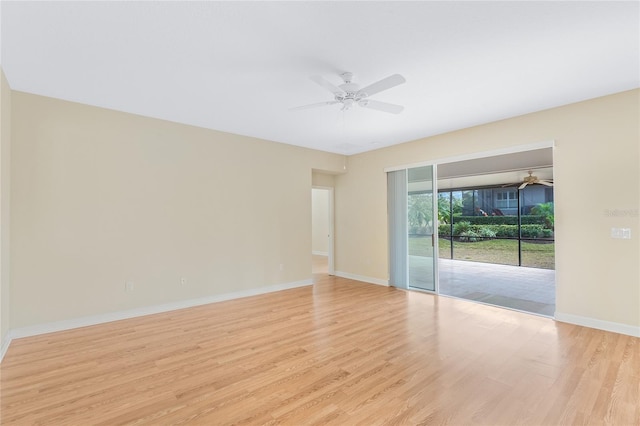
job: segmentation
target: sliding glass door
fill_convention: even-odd
[[[432,291],[435,291],[435,269],[437,262],[437,255],[435,255],[435,228],[437,228],[437,216],[434,210],[434,192],[433,165],[408,169],[407,198],[408,244],[408,283],[409,287]]]
[[[425,166],[396,171],[388,173],[388,199],[390,254],[390,277],[391,285],[403,288],[413,288],[431,291],[436,291],[437,263],[437,205],[434,201],[435,188],[434,186],[435,166]]]

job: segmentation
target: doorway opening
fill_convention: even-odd
[[[317,275],[334,275],[333,224],[333,188],[327,187],[321,187],[313,186],[312,192],[312,274]]]
[[[438,184],[439,288],[440,294],[462,298],[546,316],[554,316],[555,310],[555,238],[552,148],[438,165]],[[535,182],[526,178],[532,174],[538,178]]]

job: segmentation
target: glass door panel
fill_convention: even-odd
[[[407,215],[408,247],[408,283],[409,287],[432,291],[435,291],[436,263],[438,257],[434,255],[435,235],[435,226],[437,226],[436,211],[434,204],[434,192],[433,165],[408,169],[407,180]]]

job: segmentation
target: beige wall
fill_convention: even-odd
[[[310,170],[344,174],[345,157],[11,91],[2,77],[1,190],[0,200],[2,266],[8,257],[8,146],[11,141],[11,288],[7,287],[8,268],[1,268],[2,281],[0,326],[4,337],[9,325],[13,328],[303,280],[310,277],[311,184],[336,187],[336,270],[381,280],[388,278],[385,167],[555,139],[556,143],[554,166],[557,236],[557,312],[640,327],[640,248],[640,220],[637,215],[611,216],[606,211],[637,212],[640,197],[639,90],[632,91],[446,134],[350,157],[347,174],[323,175]],[[611,226],[632,228],[633,240],[612,240],[609,236]],[[134,292],[123,291],[126,280],[134,281]],[[180,286],[180,277],[188,278],[186,286]],[[8,294],[12,297],[9,317]]]
[[[639,89],[429,138],[349,157],[349,173],[336,176],[336,270],[378,279],[388,279],[386,195],[386,177],[383,168],[545,141],[555,140],[554,163],[556,227],[557,313],[595,319],[635,327],[640,326],[640,220],[637,215],[640,197],[639,128]],[[633,240],[615,240],[610,238],[610,227],[632,227]],[[629,212],[625,217],[610,217],[606,210]]]
[[[4,342],[10,327],[10,213],[10,163],[11,133],[11,92],[3,71],[0,68],[0,346]]]
[[[12,328],[220,294],[308,279],[311,275],[311,169],[341,172],[345,160],[342,156],[162,121],[13,91],[12,98],[12,239],[11,254]],[[124,292],[127,279],[135,283],[133,292]],[[187,278],[187,285],[180,286],[180,278]]]
[[[335,183],[334,175],[324,173],[316,172],[312,172],[312,182],[313,186],[329,187],[332,188],[334,187]]]
[[[327,255],[329,246],[328,233],[329,235],[329,191],[324,189],[314,189],[312,191],[312,249],[313,253]]]

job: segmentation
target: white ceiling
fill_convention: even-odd
[[[462,128],[640,87],[640,15],[638,2],[451,2],[22,2],[2,1],[1,63],[12,89],[280,142],[339,153],[352,154]],[[338,105],[290,112],[288,108],[332,99],[331,94],[308,78],[318,74],[339,85],[338,72],[354,72],[356,81],[364,85],[399,72],[408,82],[371,98],[406,106],[399,116],[362,108],[341,112]]]

